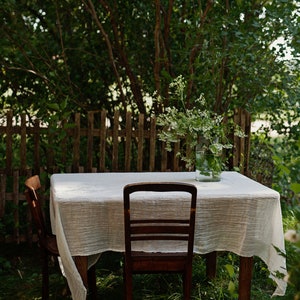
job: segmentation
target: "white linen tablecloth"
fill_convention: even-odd
[[[52,231],[57,236],[58,246],[63,267],[72,295],[73,299],[80,300],[86,298],[86,290],[71,256],[91,256],[91,264],[95,263],[98,254],[108,250],[124,252],[123,187],[129,183],[150,181],[159,182],[185,182],[194,184],[198,188],[195,234],[194,253],[204,254],[214,251],[229,251],[245,257],[258,256],[266,263],[277,286],[273,295],[284,295],[286,287],[286,282],[274,276],[275,272],[286,274],[286,259],[276,251],[275,246],[285,253],[282,219],[279,193],[252,180],[236,172],[222,172],[221,182],[199,182],[195,181],[193,172],[148,172],[146,173],[99,173],[55,174],[51,175],[50,211]],[[159,203],[148,207],[149,214],[158,208]],[[150,203],[144,200],[145,210],[147,211],[146,205]],[[166,201],[161,201],[162,205],[167,205]],[[179,212],[174,211],[175,215]]]

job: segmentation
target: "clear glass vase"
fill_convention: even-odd
[[[214,155],[204,150],[199,146],[197,146],[196,149],[196,165],[195,178],[197,181],[208,182],[213,182],[220,181],[221,177],[222,165],[221,156],[219,155]]]

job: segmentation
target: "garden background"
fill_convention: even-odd
[[[140,1],[105,0],[59,1],[15,1],[1,1],[1,27],[0,118],[1,126],[6,126],[7,114],[11,110],[14,116],[22,116],[33,129],[38,119],[53,136],[59,135],[63,141],[62,120],[74,129],[77,113],[82,114],[81,126],[89,129],[88,112],[96,113],[105,110],[109,120],[118,112],[119,128],[124,130],[127,113],[131,113],[132,129],[138,125],[140,113],[144,115],[146,122],[150,116],[159,116],[168,107],[176,107],[183,110],[195,106],[200,95],[205,98],[208,110],[230,117],[237,108],[249,111],[253,123],[262,125],[251,134],[251,146],[249,168],[255,178],[268,178],[267,184],[280,193],[285,230],[296,230],[294,242],[287,242],[287,263],[291,274],[287,299],[293,299],[300,290],[299,261],[299,193],[300,189],[299,154],[300,143],[299,132],[299,56],[300,42],[299,23],[300,13],[299,0],[228,0],[186,1],[168,0]],[[27,258],[25,250],[34,251],[36,245],[1,243],[0,262],[0,277],[13,281],[12,286],[20,286],[21,282],[27,287],[21,297],[38,298],[39,293],[31,295],[39,281],[38,271],[32,272],[35,262]],[[227,299],[236,297],[234,292],[236,269],[233,256],[225,255],[220,273],[226,275],[226,280],[195,287],[195,299]],[[14,169],[20,169],[24,153],[19,152],[21,139],[16,135],[8,155],[6,131],[0,135],[0,167],[8,177]],[[61,143],[53,143],[47,139],[41,139],[38,145],[41,160],[47,170],[48,149],[53,147],[57,157],[73,158],[74,153],[64,152]],[[270,294],[270,285],[261,279],[267,277],[262,263],[257,261],[254,282],[263,282],[255,286],[254,295],[258,290],[262,293],[253,299],[262,299]],[[0,219],[1,234],[15,230],[13,200]],[[187,81],[184,101],[170,93],[170,83],[181,74]],[[26,166],[29,170],[34,170],[34,140],[26,140],[26,156],[31,157]],[[0,299],[7,291],[17,295],[19,288],[1,289]],[[112,273],[107,272],[103,280],[114,286],[109,279]],[[120,258],[111,253],[113,262],[119,266]],[[11,157],[12,169],[6,169],[7,158]],[[166,293],[177,294],[168,283]],[[61,169],[69,164],[59,161],[58,165]],[[103,164],[109,169],[110,160],[106,159]],[[94,152],[94,157],[99,158],[99,147]],[[18,191],[22,189],[23,180],[19,181]],[[197,260],[199,268],[201,274],[201,262]],[[203,294],[211,290],[211,295]],[[10,299],[8,294],[2,299]],[[82,149],[83,158],[86,149]],[[19,122],[18,117],[12,122]]]

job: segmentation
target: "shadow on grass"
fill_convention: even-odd
[[[39,247],[35,244],[31,245],[25,244],[0,244],[0,300],[26,300],[41,299],[41,280],[42,282]],[[193,282],[192,299],[207,300],[237,299],[238,273],[238,257],[229,253],[224,253],[218,256],[218,271],[217,278],[211,282],[205,279],[205,260],[199,255],[194,255],[193,272]],[[106,300],[119,300],[123,299],[123,284],[122,267],[123,259],[122,254],[113,252],[105,252],[101,257],[96,266],[97,284],[97,294],[99,299]],[[180,275],[134,275],[134,300],[140,300],[151,299],[155,300],[164,299],[171,299],[173,300],[182,299],[182,281]],[[268,271],[264,265],[260,260],[255,258],[252,286],[251,299],[260,300],[269,299],[275,288],[273,283],[268,277]],[[55,260],[50,260],[50,299],[61,300],[71,299],[68,287],[65,278],[61,275],[59,267]],[[286,296],[282,297],[274,297],[273,300],[288,300],[293,299],[293,291],[288,289]],[[228,265],[232,266],[233,273],[229,275],[228,271]]]

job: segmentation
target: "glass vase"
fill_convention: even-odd
[[[196,165],[195,178],[197,181],[208,182],[215,182],[220,181],[221,177],[222,164],[221,157],[220,155],[214,155],[210,153],[206,150],[206,151],[200,148],[202,147],[197,146],[196,149]]]

